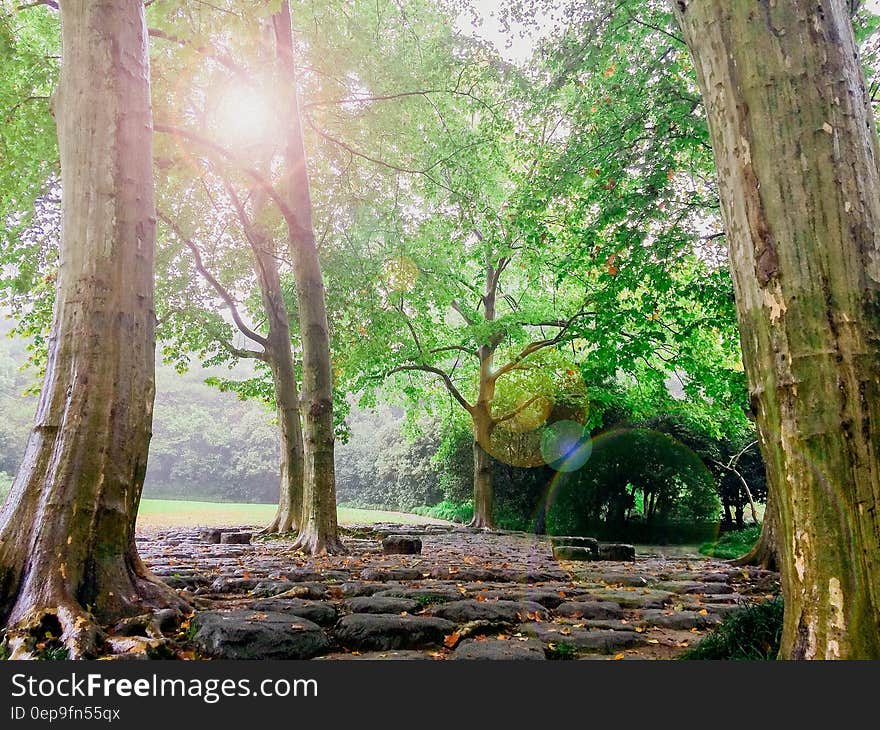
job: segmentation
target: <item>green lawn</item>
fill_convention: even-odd
[[[253,525],[268,524],[274,515],[276,506],[268,504],[255,504],[221,503],[173,500],[142,499],[138,516],[138,528],[149,528],[208,526]],[[443,521],[406,513],[348,508],[339,508],[338,517],[341,524],[368,524],[380,522],[394,522],[406,524],[443,524]]]

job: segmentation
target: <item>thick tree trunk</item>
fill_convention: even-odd
[[[154,395],[154,342],[153,267],[155,228],[151,158],[151,114],[146,31],[142,4],[120,0],[89,3],[61,0],[63,59],[55,107],[62,170],[63,224],[57,292],[44,384],[24,460],[0,515],[0,616],[15,656],[27,656],[45,629],[60,635],[72,658],[94,655],[99,632],[96,622],[107,623],[161,606],[185,607],[177,595],[149,574],[138,556],[133,535],[146,466]]]
[[[796,0],[777,4],[712,0],[676,0],[672,5],[694,56],[716,154],[723,213],[728,234],[744,359],[776,511],[782,579],[786,609],[780,656],[790,658],[880,658],[880,389],[877,372],[880,274],[880,182],[875,131],[850,23],[848,4],[840,0]]]
[[[283,188],[295,219],[287,221],[290,234],[289,243],[297,291],[298,312],[303,349],[304,443],[303,517],[296,546],[311,555],[345,552],[338,535],[336,508],[333,407],[332,396],[333,379],[323,280],[314,232],[306,157],[298,99],[289,3],[285,1],[273,18],[279,64],[288,131],[284,156],[285,176]]]
[[[479,439],[475,437],[473,445],[474,461],[474,490],[473,494],[474,508],[474,514],[469,526],[484,529],[495,529],[494,516],[493,460],[491,456],[481,445]]]

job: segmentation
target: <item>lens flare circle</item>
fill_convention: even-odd
[[[546,464],[558,472],[573,472],[578,470],[586,464],[592,454],[593,448],[592,440],[588,429],[580,423],[570,420],[562,420],[551,424],[542,430],[540,447],[542,455]]]

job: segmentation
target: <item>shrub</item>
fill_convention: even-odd
[[[735,559],[749,552],[760,536],[761,525],[753,525],[742,530],[732,531],[724,534],[717,540],[704,543],[699,549],[702,554],[722,559]]]
[[[464,524],[470,521],[473,516],[473,505],[470,501],[458,503],[447,500],[445,500],[435,505],[415,507],[412,511],[416,514],[437,519],[441,519]]]
[[[694,648],[687,651],[679,658],[687,660],[771,660],[775,659],[779,649],[783,620],[783,601],[780,596],[761,603],[746,604],[740,609],[732,613]]]

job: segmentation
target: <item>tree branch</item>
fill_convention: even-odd
[[[174,232],[175,236],[191,250],[196,268],[200,274],[212,287],[229,308],[233,319],[238,329],[247,337],[265,348],[269,345],[268,340],[252,330],[246,325],[241,317],[234,299],[228,290],[205,267],[201,254],[197,246],[192,240],[185,236],[177,224],[161,211],[156,213],[160,220]]]
[[[474,408],[461,394],[452,381],[448,374],[442,370],[432,366],[411,364],[413,365],[403,365],[392,369],[385,374],[385,378],[395,373],[413,371],[420,371],[434,374],[441,378],[448,391],[455,399],[468,413],[472,413]]]
[[[493,382],[505,374],[516,368],[520,363],[534,353],[546,348],[559,344],[565,337],[573,322],[577,319],[591,313],[581,310],[570,318],[562,325],[560,330],[554,337],[532,342],[524,348],[509,362],[495,371],[491,376]]]
[[[289,225],[298,225],[297,216],[267,178],[255,169],[248,166],[233,153],[215,142],[203,136],[188,130],[161,123],[154,123],[154,132],[165,133],[192,142],[209,150],[230,161],[241,171],[253,180],[261,190],[263,190],[276,205]]]
[[[469,325],[473,326],[475,323],[474,319],[468,314],[464,310],[463,308],[457,300],[453,300],[451,304],[452,309],[458,313],[465,321]]]

